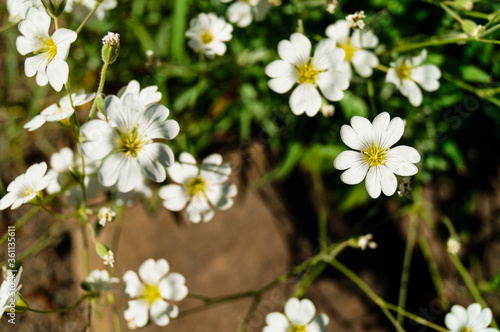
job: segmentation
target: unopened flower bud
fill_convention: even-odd
[[[458,239],[452,237],[448,239],[447,244],[447,252],[451,254],[456,255],[460,252],[462,246]]]
[[[373,236],[373,234],[367,234],[356,238],[351,238],[349,242],[351,247],[358,248],[359,248],[363,251],[367,249],[368,248],[372,249],[376,249],[377,247],[377,243],[373,241],[372,242]]]
[[[365,23],[364,20],[366,16],[364,11],[358,11],[353,14],[347,15],[346,20],[350,27],[352,28],[356,28],[361,30],[365,27]]]
[[[64,10],[66,6],[67,0],[41,0],[43,5],[51,16],[55,18],[59,17],[64,11]]]
[[[116,61],[118,57],[120,49],[120,35],[116,33],[109,32],[102,40],[103,44],[101,55],[102,53],[102,59],[105,63],[110,64]]]

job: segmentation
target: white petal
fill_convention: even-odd
[[[76,32],[69,29],[63,28],[59,28],[53,33],[52,38],[55,44],[58,45],[61,43],[70,43],[74,42],[77,38],[77,34]]]
[[[390,171],[388,167],[381,165],[382,166],[378,166],[380,173],[380,180],[382,192],[387,196],[392,196],[396,191],[398,184],[396,176]]]
[[[360,183],[366,176],[369,169],[369,165],[368,164],[365,160],[360,158],[357,162],[348,169],[341,174],[341,180],[345,183],[350,185],[354,185]]]
[[[366,161],[362,153],[357,151],[353,151],[347,150],[349,151],[344,151],[342,152],[335,158],[334,163],[334,167],[339,170],[345,170],[352,167],[362,161]]]
[[[370,77],[373,73],[373,69],[379,65],[379,61],[377,56],[371,52],[364,50],[357,50],[354,54],[351,60],[353,66],[358,74],[363,77]]]
[[[363,136],[358,134],[351,126],[347,125],[343,125],[340,131],[340,135],[342,140],[346,145],[354,150],[362,151],[366,150],[369,146],[370,141],[366,142],[364,137]]]
[[[201,221],[206,222],[210,221],[214,217],[214,213],[212,209],[205,198],[199,195],[193,197],[186,210],[186,216],[191,222],[198,223]]]
[[[151,316],[151,321],[157,325],[160,326],[165,326],[169,324],[170,320],[167,309],[168,309],[169,305],[168,303],[161,299],[159,299],[152,303],[150,310]]]
[[[146,300],[140,299],[136,299],[138,300],[133,300],[128,302],[128,308],[124,312],[124,318],[128,321],[133,321],[134,325],[139,328],[143,327],[147,324],[149,315],[148,314],[149,304]]]
[[[329,72],[320,73],[316,82],[324,96],[331,101],[338,101],[342,99],[345,94],[341,91],[347,88],[349,84],[349,78],[345,73],[341,73],[332,71],[327,71]]]
[[[332,39],[336,41],[338,43],[343,43],[347,41],[349,37],[350,28],[346,20],[340,20],[333,24],[329,25],[326,30],[325,33],[327,37]]]
[[[290,328],[290,324],[288,320],[284,314],[277,312],[272,312],[274,313],[269,313],[266,317],[266,323],[268,326],[264,328],[263,332],[277,332],[275,331],[282,332],[288,332]]]
[[[278,52],[281,58],[286,61],[294,65],[301,65],[305,63],[309,60],[311,51],[311,44],[308,38],[302,34],[298,33],[293,33],[290,38],[290,40],[283,40],[278,43]]]
[[[413,70],[411,74],[411,78],[415,81],[425,90],[430,92],[435,91],[439,89],[439,78],[441,77],[441,73],[438,67],[434,65],[425,65],[418,67]]]
[[[136,159],[130,156],[119,153],[114,153],[106,158],[99,169],[99,179],[104,186],[109,187],[116,184],[118,192],[128,192],[134,189],[137,185],[140,179],[140,177],[136,175],[141,172],[140,166]]]
[[[142,280],[147,284],[154,285],[158,285],[163,276],[165,276],[169,271],[169,266],[168,262],[164,259],[159,259],[157,262],[153,259],[148,259],[140,266],[139,270],[139,274]]]
[[[199,171],[197,165],[196,159],[190,154],[184,151],[179,157],[179,162],[175,162],[173,165],[168,168],[168,172],[173,181],[183,184],[187,182],[191,179],[197,176]]]
[[[466,326],[467,322],[467,312],[465,308],[461,306],[457,305],[455,305],[451,308],[451,312],[446,315],[445,318],[445,323],[448,329],[452,330],[456,330],[461,329],[461,328]]]
[[[410,176],[414,175],[418,172],[418,168],[413,164],[420,161],[420,156],[417,150],[412,147],[401,145],[403,146],[398,146],[389,150],[386,157],[387,159],[386,166],[394,173],[401,176]]]
[[[228,180],[228,178],[231,173],[231,168],[229,164],[222,164],[222,156],[219,154],[212,154],[203,159],[200,171],[201,176],[207,183],[212,184],[219,184],[224,182]]]
[[[162,143],[153,142],[144,146],[138,151],[137,158],[141,167],[145,174],[152,180],[156,182],[163,182],[166,178],[166,174],[165,167],[169,167],[173,163],[174,157],[172,150],[166,145]]]
[[[299,300],[295,298],[291,298],[286,302],[284,310],[286,315],[292,324],[299,325],[307,325],[314,318],[316,311],[314,304],[310,300],[306,299]]]
[[[395,69],[393,68],[389,68],[387,73],[385,81],[391,83],[395,84],[397,88],[398,87],[399,88],[401,84],[401,80],[399,78]]]
[[[313,84],[300,84],[292,93],[289,101],[292,112],[296,115],[299,115],[305,112],[307,115],[311,117],[317,114],[322,104],[321,96]]]
[[[159,189],[159,195],[163,200],[163,204],[168,210],[175,211],[179,211],[183,209],[186,205],[189,200],[189,196],[186,193],[185,188],[175,184],[170,184],[163,187]]]
[[[81,146],[82,152],[86,158],[87,158],[91,161],[103,159],[113,151],[118,137],[115,131],[107,122],[100,120],[92,120],[81,126],[81,132],[85,140]]]
[[[372,125],[369,120],[363,117],[357,116],[353,116],[350,121],[352,129],[356,132],[359,138],[367,148],[373,143],[374,138],[374,134]]]
[[[379,197],[381,192],[381,175],[379,169],[379,167],[371,167],[368,172],[366,178],[365,183],[367,191],[370,196],[375,199]]]
[[[139,279],[137,275],[134,271],[128,271],[124,274],[123,279],[125,283],[125,288],[124,292],[129,296],[133,298],[133,297],[137,297],[141,295],[143,293],[144,287],[144,286]]]
[[[422,101],[422,93],[420,89],[416,83],[414,81],[410,80],[404,80],[401,85],[400,88],[401,93],[405,96],[409,98],[410,103],[412,106],[417,107],[421,105]]]
[[[343,61],[346,54],[341,49],[337,49],[334,41],[330,39],[324,39],[319,42],[314,53],[313,60],[313,64],[315,68],[322,70],[329,68],[334,65]],[[332,62],[332,58],[334,59]]]
[[[230,183],[220,184],[212,185],[207,188],[206,193],[208,200],[216,207],[221,210],[226,210],[230,208],[233,204],[232,197],[236,196],[237,192],[237,188],[234,184]]]
[[[326,330],[326,326],[328,325],[329,321],[328,317],[324,314],[318,314],[314,319],[307,327],[306,331],[309,332],[325,332]]]
[[[227,14],[228,18],[231,23],[236,23],[240,27],[245,27],[249,25],[252,21],[252,8],[248,4],[241,2],[236,2],[230,6],[227,10]]]
[[[30,121],[26,123],[23,127],[29,131],[33,131],[39,128],[46,122],[45,117],[41,116],[42,115],[37,115]]]
[[[385,131],[381,133],[380,140],[377,144],[383,149],[388,149],[393,145],[400,140],[404,132],[404,123],[402,119],[398,117],[394,117],[390,122],[388,126]]]
[[[181,274],[177,273],[170,273],[164,278],[160,281],[159,286],[160,291],[163,298],[170,300],[176,301],[180,301],[187,297],[188,291],[187,287],[185,285],[185,279]]]
[[[53,88],[57,91],[61,91],[63,85],[67,82],[69,73],[69,69],[68,65],[65,61],[58,58],[54,58],[47,66],[47,75],[49,82]]]

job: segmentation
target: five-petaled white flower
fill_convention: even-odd
[[[91,287],[93,291],[110,291],[114,289],[119,282],[119,279],[115,277],[110,278],[109,274],[107,270],[92,270],[85,280]]]
[[[347,170],[341,174],[341,181],[352,185],[360,183],[366,177],[365,186],[371,198],[378,198],[381,192],[388,196],[393,195],[397,189],[398,183],[395,174],[401,176],[412,176],[418,172],[418,168],[413,164],[420,161],[420,156],[417,150],[412,147],[402,145],[391,148],[402,136],[404,132],[404,121],[398,117],[391,119],[387,111],[376,116],[372,123],[364,117],[355,116],[351,118],[351,126],[343,125],[340,132],[341,138],[345,144],[356,151],[343,151],[336,158],[334,162],[335,169]]]
[[[81,129],[84,140],[81,146],[83,155],[90,160],[103,160],[98,172],[101,183],[107,187],[115,185],[119,192],[129,192],[138,186],[141,178],[137,173],[144,172],[147,177],[156,182],[162,182],[166,177],[165,167],[169,167],[173,162],[174,158],[172,150],[162,140],[175,138],[179,131],[179,124],[174,120],[166,120],[170,112],[165,106],[158,104],[152,104],[146,107],[141,103],[136,94],[127,94],[121,99],[115,96],[108,96],[103,103],[108,122],[101,120],[92,120],[84,124]]]
[[[185,35],[190,39],[188,44],[195,52],[204,53],[207,57],[211,58],[215,55],[221,56],[225,54],[227,47],[224,42],[226,42],[232,39],[233,26],[225,21],[224,19],[218,17],[212,13],[206,14],[201,12],[197,17],[191,20],[190,24],[190,28],[186,31]]]
[[[75,111],[71,104],[72,99],[73,106],[80,106],[85,104],[89,102],[94,99],[96,93],[89,94],[85,94],[83,89],[76,93],[71,93],[71,100],[68,95],[67,95],[60,99],[59,104],[54,104],[48,107],[41,112],[40,115],[35,116],[31,121],[27,122],[23,127],[29,131],[33,131],[39,128],[46,122],[56,122],[60,121],[65,120],[71,117]]]
[[[260,21],[264,19],[271,7],[269,0],[238,0],[229,6],[227,10],[227,16],[230,22],[235,24],[239,27],[246,27],[251,24],[251,23],[255,16],[255,21]],[[220,0],[224,3],[228,3],[234,0]]]
[[[156,261],[152,259],[148,259],[139,267],[139,275],[142,280],[142,282],[134,271],[128,271],[124,274],[123,279],[125,283],[125,293],[133,299],[128,302],[128,307],[124,313],[125,319],[130,322],[129,326],[140,328],[146,326],[149,315],[152,322],[160,326],[165,326],[169,324],[171,318],[177,318],[179,311],[177,306],[164,300],[177,301],[183,300],[188,295],[188,290],[186,286],[184,277],[178,273],[169,273],[169,266],[166,260],[162,259]]]
[[[345,52],[345,57],[346,69],[349,74],[350,79],[352,75],[349,63],[350,62],[358,74],[363,77],[370,77],[373,73],[373,69],[379,65],[378,57],[373,53],[365,49],[374,48],[378,45],[379,41],[372,31],[366,31],[362,32],[356,28],[350,37],[350,31],[351,29],[347,21],[343,20],[339,20],[334,24],[329,25],[326,30],[326,36],[336,42],[338,47],[342,48]]]
[[[52,175],[46,174],[47,169],[47,165],[44,161],[40,163],[31,166],[27,169],[26,173],[19,176],[12,182],[11,182],[7,188],[8,193],[0,200],[0,210],[3,210],[10,206],[12,210],[18,208],[23,204],[27,203],[34,199],[39,192],[46,188],[52,179]]]
[[[492,320],[492,314],[491,309],[488,308],[482,309],[480,303],[475,303],[470,305],[467,309],[459,305],[455,305],[451,308],[451,312],[445,316],[445,326],[452,332],[497,332],[500,330],[493,328],[488,328]]]
[[[16,45],[17,49],[22,56],[31,53],[34,55],[25,59],[25,72],[26,76],[31,77],[36,74],[36,81],[39,86],[45,86],[48,82],[58,92],[68,80],[69,70],[66,60],[69,50],[70,44],[76,40],[77,36],[76,32],[65,28],[60,28],[55,31],[52,36],[49,36],[49,31],[51,19],[43,7],[38,8],[30,7],[25,20],[19,23],[19,30],[23,35],[16,38]]]
[[[19,285],[20,278],[23,270],[22,265],[15,276],[11,270],[6,270],[5,277],[0,287],[0,318],[2,317],[5,311],[14,309],[18,301],[19,296],[19,292],[22,286],[23,285]]]
[[[399,58],[396,62],[392,63],[387,73],[386,81],[395,84],[400,91],[402,95],[408,98],[412,106],[417,107],[421,105],[423,97],[419,85],[426,91],[431,92],[438,90],[440,85],[438,80],[441,76],[441,72],[437,66],[431,64],[421,65],[427,56],[427,52],[424,48],[417,57]]]
[[[284,310],[285,314],[277,312],[270,313],[266,317],[266,327],[264,327],[263,332],[326,332],[326,327],[329,321],[328,317],[324,314],[316,315],[316,309],[313,303],[307,299],[300,300],[296,298],[290,298],[285,304]]]
[[[307,37],[299,33],[293,33],[289,40],[281,40],[278,45],[278,54],[284,60],[276,60],[267,65],[265,72],[271,79],[268,83],[269,87],[274,91],[282,94],[288,92],[296,83],[300,84],[291,94],[289,102],[292,111],[296,116],[305,113],[311,117],[317,114],[322,105],[322,99],[317,89],[317,86],[329,101],[340,101],[344,96],[343,91],[349,87],[349,77],[343,67],[345,52],[341,49],[336,47],[335,42],[329,39],[322,40],[317,46],[313,57],[311,57],[311,43]]]
[[[186,211],[186,215],[189,220],[195,223],[202,221],[207,222],[213,218],[214,212],[209,203],[221,210],[228,210],[233,204],[233,198],[237,193],[237,188],[234,184],[227,182],[232,168],[227,164],[222,164],[222,156],[218,154],[212,154],[203,159],[200,170],[197,166],[196,160],[191,154],[184,152],[179,156],[179,162],[174,163],[168,170],[170,177],[176,182],[182,185],[170,184],[165,186],[160,189],[159,194],[163,200],[163,205],[168,209],[174,211],[180,211],[188,204]]]

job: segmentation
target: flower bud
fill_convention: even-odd
[[[55,18],[59,17],[62,13],[63,13],[66,6],[67,0],[41,0],[44,6],[50,15]]]
[[[120,49],[120,35],[116,33],[109,32],[102,40],[103,44],[101,55],[102,53],[102,59],[105,63],[110,64],[116,61],[118,57]]]

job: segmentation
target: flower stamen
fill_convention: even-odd
[[[307,332],[306,326],[301,326],[292,324],[289,330],[289,332]]]
[[[57,47],[55,43],[52,38],[44,38],[39,36],[37,37],[40,41],[40,42],[37,50],[32,53],[35,54],[42,54],[43,58],[49,63],[54,59],[57,54]]]
[[[374,146],[369,147],[366,151],[362,151],[365,156],[366,160],[370,167],[380,166],[381,165],[385,165],[388,149],[383,149],[377,146],[372,145]]]
[[[207,30],[205,30],[201,35],[200,39],[203,44],[206,45],[213,41],[213,35]]]
[[[139,138],[138,135],[137,130],[133,130],[130,132],[120,134],[120,137],[118,141],[118,146],[117,151],[126,155],[133,156],[131,157],[137,158],[138,153],[144,144]]]
[[[200,194],[204,194],[206,190],[206,183],[205,181],[202,177],[198,176],[194,178],[190,180],[189,180],[186,186],[188,194],[191,198]]]
[[[398,76],[401,81],[409,79],[411,79],[411,75],[414,68],[413,67],[409,62],[409,61],[406,60],[397,67],[396,68],[396,72]]]
[[[143,294],[141,298],[146,300],[150,304],[154,303],[156,301],[161,298],[161,294],[159,289],[157,285],[144,284],[144,290]]]
[[[356,48],[352,45],[350,41],[344,44],[340,44],[339,46],[344,50],[345,54],[345,59],[346,61],[350,61],[352,58],[356,50]]]
[[[319,70],[314,67],[313,62],[312,64],[313,60],[311,57],[308,62],[300,66],[297,66],[297,74],[298,78],[297,82],[300,84],[315,84],[316,82],[317,77],[320,72]]]

